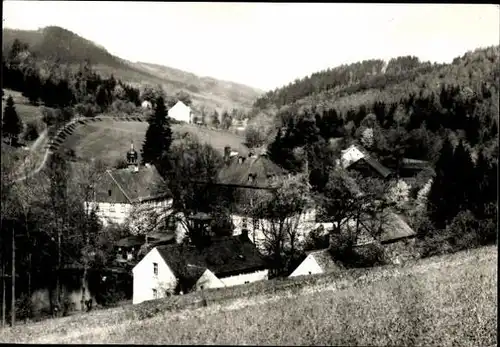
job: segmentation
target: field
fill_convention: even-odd
[[[148,124],[147,122],[130,121],[117,121],[104,119],[83,125],[78,125],[74,132],[61,143],[61,148],[66,149],[73,149],[77,158],[84,160],[88,160],[92,158],[100,159],[107,163],[114,165],[118,159],[125,158],[125,153],[130,147],[131,140],[133,142],[136,149],[140,154]],[[189,132],[197,136],[201,141],[209,143],[216,149],[223,153],[224,147],[228,145],[240,151],[246,151],[246,147],[241,143],[245,140],[239,136],[232,134],[185,124],[184,125],[176,124],[172,126],[173,131],[180,135],[186,132]]]
[[[226,344],[285,345],[372,345],[489,346],[496,344],[497,332],[497,248],[493,246],[446,256],[430,258],[401,267],[393,266],[367,271],[357,271],[357,275],[347,275],[340,279],[325,275],[314,285],[303,286],[299,291],[282,291],[265,295],[243,296],[239,299],[209,303],[207,307],[161,312],[150,318],[140,319],[134,315],[134,305],[26,325],[22,325],[0,331],[0,342],[29,343],[116,343],[139,344]]]

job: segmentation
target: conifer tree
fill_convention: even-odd
[[[16,111],[13,100],[10,95],[6,103],[6,108],[5,106],[2,122],[2,135],[9,138],[9,144],[13,145],[17,144],[19,134],[21,133],[23,128],[23,124]]]
[[[457,212],[470,209],[470,200],[473,190],[477,188],[473,187],[474,173],[474,166],[469,152],[465,147],[462,139],[455,150],[453,157],[453,163],[451,167],[454,176],[449,177],[449,181],[453,182],[454,186],[451,190],[450,204],[456,208]]]
[[[172,141],[172,131],[170,126],[170,122],[167,116],[167,112],[164,100],[160,95],[155,102],[155,111],[148,121],[149,125],[145,135],[145,141],[144,141],[141,154],[143,163],[150,163],[156,165],[161,164],[160,162],[165,156],[170,148]]]
[[[455,211],[449,200],[451,193],[452,185],[450,181],[453,176],[452,168],[453,156],[453,146],[447,137],[443,144],[440,155],[435,168],[436,173],[428,197],[428,204],[429,216],[437,228],[444,228],[446,222],[452,219]]]

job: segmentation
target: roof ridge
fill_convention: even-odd
[[[109,170],[107,170],[107,171],[109,175],[118,187],[120,190],[125,196],[129,201],[131,203],[133,202],[121,186],[113,176],[111,171]]]

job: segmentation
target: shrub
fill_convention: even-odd
[[[74,109],[76,114],[81,116],[91,118],[96,116],[100,111],[99,107],[94,104],[88,103],[81,103],[76,105]]]
[[[265,143],[266,139],[265,135],[263,132],[251,125],[246,129],[245,133],[246,145],[251,148],[253,148],[261,146]]]
[[[56,122],[56,117],[55,112],[51,109],[45,107],[41,107],[42,119],[42,120],[48,127],[55,124]]]
[[[136,110],[136,107],[134,103],[121,100],[116,100],[112,103],[111,108],[111,110],[118,113],[124,113],[128,115],[132,115]]]
[[[122,158],[121,158],[117,160],[115,164],[115,168],[118,169],[123,169],[128,167],[128,164],[126,160]]]
[[[34,122],[31,122],[27,124],[26,130],[24,136],[24,140],[27,141],[33,141],[37,139],[39,135],[38,131],[37,126]]]
[[[31,299],[27,294],[22,294],[16,301],[16,317],[21,320],[31,318],[33,315],[33,308],[32,304]]]
[[[325,233],[323,226],[321,226],[318,228],[313,230],[309,233],[307,235],[305,239],[304,250],[308,251],[309,250],[314,250],[327,248],[329,245],[329,235],[326,231]]]

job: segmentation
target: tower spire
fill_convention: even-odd
[[[137,152],[134,148],[134,145],[132,140],[130,149],[127,153],[126,155],[127,161],[129,168],[135,170],[136,172],[138,168],[137,166],[137,162],[138,156]]]

